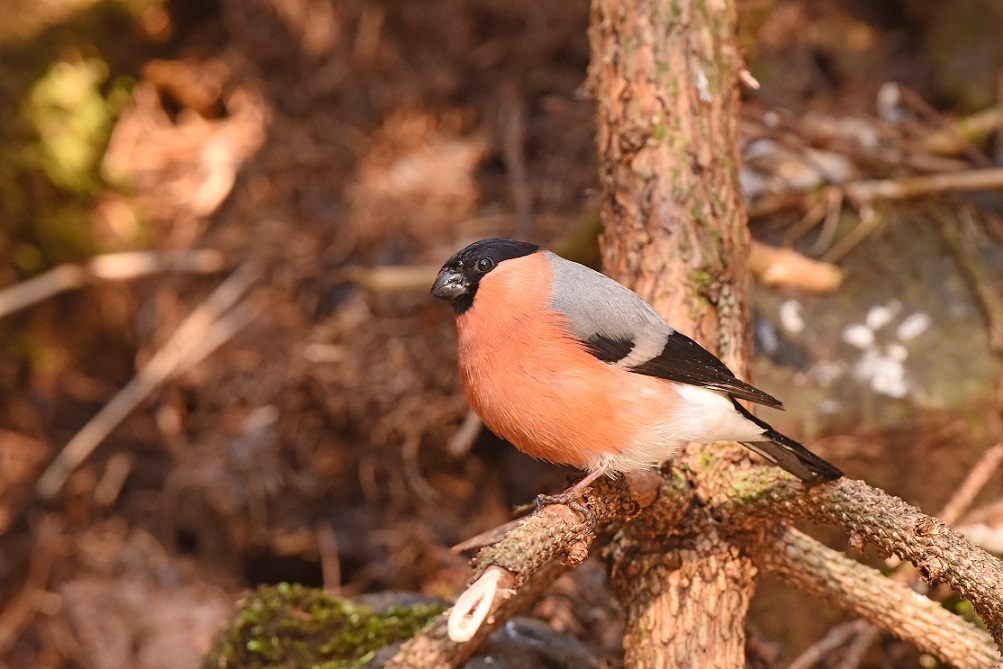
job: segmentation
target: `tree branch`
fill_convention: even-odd
[[[842,527],[851,533],[851,544],[871,543],[884,555],[895,555],[914,564],[925,582],[943,581],[957,593],[970,600],[999,647],[1003,648],[1003,563],[940,521],[927,515],[900,499],[859,481],[844,479],[805,490],[799,483],[773,468],[724,469],[708,480],[714,487],[707,498],[720,518],[733,529],[754,530],[765,520],[810,521]]]
[[[710,472],[688,472],[693,483],[681,474],[662,480],[658,498],[651,504],[649,479],[637,479],[627,486],[604,479],[593,484],[588,495],[589,508],[596,514],[600,526],[613,522],[628,507],[645,510],[626,527],[635,535],[657,536],[670,541],[676,528],[695,522],[690,516],[695,508],[707,512],[720,523],[716,531],[736,537],[758,567],[863,618],[951,664],[964,668],[999,667],[999,658],[987,634],[918,593],[778,522],[807,520],[841,527],[851,532],[851,543],[870,542],[886,555],[894,554],[915,564],[926,581],[942,580],[971,601],[999,645],[1003,616],[1000,594],[1003,581],[1003,564],[959,534],[900,499],[860,482],[846,479],[809,489],[775,468],[716,462]],[[490,630],[531,602],[543,589],[539,574],[557,568],[561,561],[572,566],[583,561],[595,535],[591,524],[563,505],[552,505],[530,515],[494,545],[481,550],[475,559],[475,579],[492,565],[502,566],[511,576],[512,592],[500,592],[487,623],[468,643],[449,642],[444,623],[409,643],[422,650],[424,658],[431,648],[442,657],[467,657]]]
[[[873,568],[863,565],[820,543],[795,529],[782,525],[778,525],[764,532],[748,535],[748,542],[744,544],[760,569],[807,593],[819,596],[931,654],[959,669],[998,669],[1001,661],[989,634],[907,587],[888,578]]]

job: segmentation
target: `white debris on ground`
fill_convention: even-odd
[[[902,302],[894,299],[883,305],[876,305],[869,308],[862,323],[853,323],[846,326],[841,333],[842,341],[861,351],[861,357],[852,365],[855,378],[867,383],[874,392],[895,398],[905,398],[913,389],[905,364],[910,354],[905,344],[922,335],[932,325],[932,318],[924,312],[911,313],[900,320],[893,331],[887,327],[894,323],[903,310]]]

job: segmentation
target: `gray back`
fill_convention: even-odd
[[[596,335],[633,342],[644,340],[664,341],[674,331],[655,310],[637,294],[608,277],[580,264],[564,259],[549,251],[543,251],[550,262],[554,277],[554,292],[551,299],[551,307],[569,316],[573,333],[582,341],[588,341]]]

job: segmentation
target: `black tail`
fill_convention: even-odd
[[[796,441],[774,430],[770,425],[754,416],[736,401],[734,401],[736,408],[744,416],[764,429],[764,441],[748,442],[741,442],[746,446],[782,468],[808,483],[822,483],[840,478],[844,475],[839,469],[818,456]]]

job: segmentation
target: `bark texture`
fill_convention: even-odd
[[[721,611],[744,609],[746,603],[729,600],[746,592],[735,577],[745,575],[746,562],[733,548],[721,559],[708,550],[717,544],[716,532],[735,540],[760,570],[819,596],[955,666],[974,669],[1003,666],[990,634],[910,589],[788,527],[783,522],[817,522],[845,528],[859,547],[871,543],[881,554],[895,554],[921,567],[920,576],[930,584],[942,579],[972,603],[994,635],[1003,629],[1003,608],[1000,603],[1003,563],[942,524],[884,492],[847,479],[808,490],[779,469],[717,459],[691,480],[680,473],[666,479],[654,472],[631,475],[626,481],[601,479],[591,486],[588,501],[600,527],[618,536],[605,550],[619,598],[633,598],[629,624],[647,632],[628,637],[628,654],[646,664],[663,661],[665,647],[683,652],[665,666],[741,666],[735,618],[711,624],[704,619]],[[503,564],[514,592],[500,593],[487,627],[493,629],[553,581],[552,569],[577,563],[595,538],[596,527],[566,506],[551,505],[489,537],[474,561],[476,575],[497,563]],[[448,641],[444,623],[407,643],[396,666],[456,667],[484,636],[465,644]],[[947,570],[929,570],[935,564],[948,565]],[[550,558],[542,566],[539,552]]]
[[[958,669],[998,669],[1002,666],[991,636],[940,605],[883,575],[817,542],[796,530],[782,525],[778,525],[765,532],[750,535],[750,550],[762,570],[809,594],[828,599],[837,605],[899,638],[910,640],[919,648]]]
[[[748,230],[738,182],[738,74],[742,65],[734,46],[736,20],[735,5],[727,0],[594,0],[590,30],[592,58],[590,82],[597,104],[597,135],[602,193],[604,271],[645,297],[673,324],[715,352],[741,377],[748,365]]]
[[[723,471],[712,480],[712,487],[703,494],[704,503],[711,505],[732,530],[754,530],[779,519],[815,522],[840,526],[849,531],[852,543],[871,543],[884,555],[895,555],[916,565],[921,578],[928,583],[945,582],[956,592],[970,600],[998,645],[1003,649],[1003,562],[977,546],[939,520],[925,515],[919,509],[862,482],[845,479],[806,490],[798,483],[790,480],[763,485],[776,474],[761,467],[747,471]]]
[[[648,299],[671,323],[721,357],[741,377],[748,370],[748,231],[738,183],[737,84],[741,63],[735,48],[736,9],[730,0],[594,0],[590,28],[592,56],[590,80],[597,103],[597,135],[602,193],[604,271]],[[753,564],[709,523],[687,517],[687,536],[673,538],[678,546],[665,545],[629,528],[619,534],[610,555],[612,583],[626,614],[625,659],[627,667],[744,667],[744,621],[755,584]]]
[[[756,571],[750,560],[735,547],[723,541],[712,528],[708,533],[677,540],[656,550],[636,550],[644,544],[620,541],[618,547],[630,547],[629,553],[618,556],[613,565],[614,573],[613,583],[618,600],[626,604],[624,648],[627,667],[741,667],[745,665],[744,631],[745,617],[752,591],[751,582]]]

